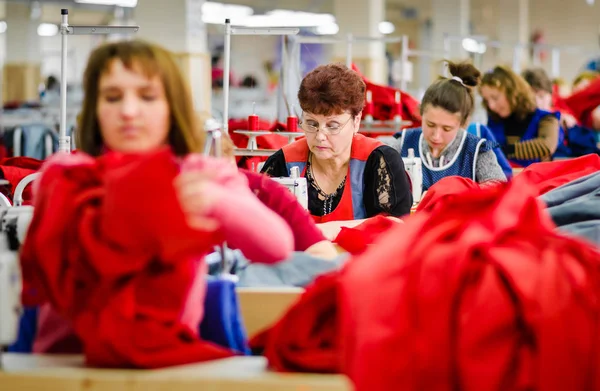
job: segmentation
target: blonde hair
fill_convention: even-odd
[[[482,79],[480,88],[484,86],[489,86],[497,89],[505,93],[510,106],[511,112],[515,114],[519,119],[523,119],[529,114],[536,110],[536,102],[534,92],[527,82],[519,75],[514,72],[509,68],[505,66],[495,66],[492,70],[485,73]],[[490,110],[484,99],[483,103],[490,117],[499,121],[497,114]]]

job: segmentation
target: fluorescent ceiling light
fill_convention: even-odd
[[[202,19],[204,23],[211,24],[224,24],[225,19],[230,19],[232,25],[244,25],[245,20],[255,13],[251,7],[247,6],[232,4],[226,4],[215,2],[211,2],[207,1],[202,4]]]
[[[58,32],[59,28],[56,24],[48,23],[42,23],[38,25],[37,32],[38,35],[44,37],[48,37],[55,36]]]
[[[125,7],[136,7],[138,0],[75,0],[76,3],[88,4],[103,5],[111,5]]]
[[[202,6],[202,18],[204,23],[209,24],[224,24],[225,19],[230,19],[232,26],[249,27],[314,27],[321,28],[327,34],[335,29],[339,29],[335,23],[335,17],[330,14],[323,14],[277,9],[261,15],[254,15],[254,11],[251,7],[247,6],[232,4],[227,4],[207,1]]]
[[[5,33],[7,29],[7,25],[6,21],[0,21],[0,34]]]
[[[319,35],[334,35],[338,33],[339,31],[339,27],[336,23],[332,23],[330,24],[326,24],[318,26],[315,29],[315,33]]]
[[[481,42],[479,42],[476,40],[472,38],[466,38],[462,40],[462,45],[463,49],[469,52],[474,53],[481,53],[479,54],[485,53],[487,48],[485,43]]]
[[[395,31],[395,27],[394,24],[388,21],[383,21],[378,24],[378,29],[380,33],[385,35],[393,33]]]
[[[273,26],[307,27],[316,27],[322,25],[329,25],[336,22],[335,17],[330,14],[324,14],[305,12],[276,9],[266,13],[265,16]],[[252,18],[247,22],[252,23],[257,23],[252,19],[256,18]]]

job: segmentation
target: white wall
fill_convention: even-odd
[[[81,35],[70,35],[67,42],[68,52],[67,72],[69,84],[77,84],[81,83],[84,70],[90,53],[99,42],[98,37]],[[41,71],[44,78],[51,75],[56,76],[60,81],[61,51],[61,37],[58,35],[53,37],[44,37],[40,38],[40,50],[42,54],[42,64]]]
[[[266,72],[263,64],[267,61],[274,61],[277,57],[277,48],[281,38],[273,36],[234,36],[231,40],[231,69],[240,82],[245,75],[251,75],[256,78],[260,86],[266,86],[268,81]]]
[[[596,5],[588,6],[585,0],[574,0],[566,2],[562,0],[529,0],[529,27],[531,31],[540,28],[544,31],[546,44],[578,46],[583,47],[583,52],[576,54],[562,53],[560,64],[561,76],[569,82],[577,75],[586,61],[594,54],[600,57],[600,1],[596,0]],[[498,30],[506,27],[498,26],[498,16],[500,7],[504,7],[508,4],[502,0],[471,0],[471,19],[473,29],[472,33],[484,35],[492,39],[498,39]],[[397,11],[400,3],[417,7],[419,11],[419,18],[418,23],[421,27],[431,15],[431,1],[403,0],[388,0],[388,10],[393,10],[393,15],[400,15]],[[493,49],[489,49],[483,57],[482,70],[486,70],[499,63],[512,65],[512,55],[504,53],[504,55]],[[417,48],[423,48],[419,39],[419,29],[408,29],[404,26],[415,22],[392,18],[400,33],[407,33],[412,41],[417,42]],[[550,52],[542,65],[549,73],[551,69]],[[418,81],[419,68],[415,66],[415,75]]]
[[[600,0],[594,6],[588,6],[584,0],[572,0],[567,2],[556,0],[530,0],[530,25],[532,29],[542,28],[546,36],[546,42],[551,44],[581,46],[586,52],[576,55],[561,55],[561,74],[567,81],[571,81],[581,69],[584,64],[593,54],[600,55],[600,45],[599,41],[600,31]],[[545,65],[546,69],[550,69],[549,60]]]

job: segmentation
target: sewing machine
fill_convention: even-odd
[[[18,249],[23,241],[33,213],[33,207],[29,206],[21,206],[19,207],[4,208],[0,211],[1,217],[0,254],[0,346],[9,345],[17,340],[18,326],[22,308],[21,301],[22,281],[19,260],[19,254]]]
[[[308,200],[307,183],[306,178],[300,177],[300,172],[298,167],[292,167],[290,177],[284,177],[272,178],[272,179],[288,188],[292,194],[294,194],[300,204],[307,210],[308,208]]]
[[[411,180],[412,188],[413,203],[417,203],[421,200],[422,194],[423,175],[422,172],[422,162],[420,158],[414,156],[414,151],[411,147],[408,151],[408,157],[404,158],[403,159],[405,170],[408,174]]]
[[[10,345],[17,339],[18,327],[22,309],[21,298],[22,284],[21,271],[19,261],[19,249],[24,240],[33,215],[33,206],[23,206],[23,192],[26,186],[38,177],[39,173],[28,175],[15,188],[13,200],[14,204],[10,206],[10,201],[6,200],[0,207],[0,346]]]

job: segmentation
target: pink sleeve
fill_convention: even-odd
[[[250,189],[253,191],[261,202],[284,219],[291,228],[294,236],[295,248],[296,251],[304,251],[311,246],[326,239],[322,232],[316,225],[310,213],[301,206],[297,201],[296,197],[284,186],[276,182],[266,175],[252,172],[245,170],[240,170],[248,179]]]
[[[218,179],[214,190],[220,201],[212,210],[211,217],[215,217],[219,220],[227,242],[234,248],[240,249],[251,262],[274,263],[288,258],[294,248],[294,238],[291,230],[285,220],[262,203],[252,192],[248,186],[247,178],[234,167],[234,171],[230,171],[220,162],[216,162],[214,158],[209,162],[204,159],[203,169],[217,170],[224,173],[223,177]]]

